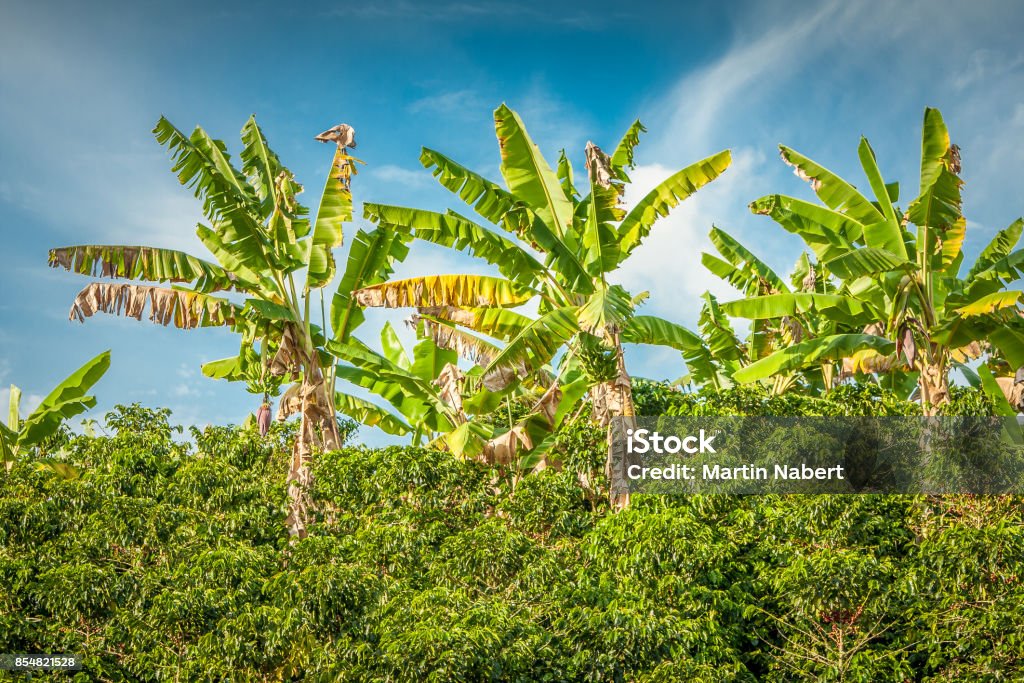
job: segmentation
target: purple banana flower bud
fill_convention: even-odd
[[[268,403],[264,402],[259,408],[256,413],[256,418],[261,436],[266,436],[269,430],[271,421],[271,409]]]

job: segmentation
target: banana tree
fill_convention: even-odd
[[[32,448],[37,448],[56,433],[65,421],[88,410],[96,405],[96,398],[86,394],[105,373],[110,365],[110,351],[105,351],[86,363],[58,384],[26,418],[22,419],[20,414],[21,390],[12,384],[10,388],[8,420],[6,426],[0,421],[0,455],[6,471],[9,471],[17,457]]]
[[[417,344],[410,358],[390,323],[386,323],[381,330],[381,354],[354,337],[343,344],[330,343],[334,353],[348,362],[335,368],[338,376],[382,398],[394,407],[397,414],[388,414],[386,418],[392,434],[413,434],[413,444],[418,445],[438,432],[450,431],[465,418],[461,410],[461,392],[452,389],[461,381],[455,352],[438,347],[429,339],[423,339]]]
[[[819,259],[818,277],[835,282],[835,292],[826,301],[817,296],[812,301],[824,316],[847,327],[865,324],[863,331],[828,335],[783,349],[737,372],[738,381],[755,381],[813,363],[856,356],[876,362],[862,364],[868,369],[904,368],[916,374],[920,400],[926,414],[933,414],[948,398],[949,369],[956,363],[980,356],[988,347],[996,351],[1016,369],[1024,365],[1024,326],[1019,305],[1024,293],[1006,288],[1021,277],[1024,251],[1015,249],[1023,228],[1020,219],[995,236],[963,278],[960,274],[964,258],[962,248],[967,226],[962,210],[959,148],[951,142],[939,110],[928,108],[924,115],[919,193],[904,212],[898,206],[899,184],[885,183],[870,144],[862,137],[858,156],[872,193],[873,200],[821,165],[787,147],[780,147],[783,160],[808,183],[825,206],[780,195],[769,195],[750,204],[754,213],[769,215],[784,228],[802,237]],[[796,293],[779,299],[779,305],[799,306]],[[755,297],[741,305],[748,307],[767,305],[766,297]]]
[[[859,332],[869,319],[863,308],[838,294],[833,279],[819,277],[820,263],[813,262],[806,252],[801,253],[787,281],[725,231],[715,227],[708,236],[719,254],[702,253],[702,263],[713,273],[743,293],[744,298],[721,304],[720,310],[730,316],[751,319],[752,325],[742,364],[748,365],[779,351],[841,333]],[[771,393],[778,394],[797,387],[815,392],[830,390],[843,371],[834,358],[820,357],[819,363],[770,375]],[[830,316],[824,311],[835,308]]]
[[[643,241],[657,220],[729,167],[730,153],[725,150],[672,174],[627,211],[620,204],[643,126],[635,121],[610,156],[589,142],[585,150],[587,174],[584,194],[577,189],[571,163],[563,150],[554,170],[531,139],[519,115],[504,105],[494,111],[504,188],[433,150],[424,148],[419,160],[448,189],[504,234],[450,210],[443,213],[379,204],[365,204],[365,216],[380,226],[467,253],[493,265],[501,276],[449,275],[410,278],[364,288],[355,295],[364,306],[413,307],[437,343],[461,350],[479,367],[482,381],[494,391],[525,382],[550,390],[571,365],[586,372],[595,417],[606,426],[613,416],[632,417],[634,411],[622,344],[626,342],[658,344],[684,350],[694,347],[694,333],[660,318],[635,314],[639,300],[609,278]],[[562,350],[564,363],[554,370],[555,384],[545,369]],[[536,316],[515,310],[529,303],[536,306]]]
[[[701,296],[704,300],[698,322],[698,332],[694,333],[690,347],[683,352],[683,359],[689,372],[678,380],[677,384],[699,388],[708,387],[719,390],[731,387],[734,383],[733,376],[746,362],[749,346],[740,340],[716,298],[708,291]]]
[[[98,312],[141,318],[148,307],[150,321],[179,328],[228,327],[241,335],[239,355],[204,365],[203,372],[211,377],[247,382],[251,389],[268,394],[287,384],[277,416],[300,415],[300,429],[294,445],[288,477],[291,511],[288,522],[292,535],[304,536],[312,451],[340,448],[334,391],[334,358],[324,349],[328,338],[344,342],[363,317],[351,297],[352,289],[387,278],[392,263],[407,252],[402,236],[375,231],[358,233],[350,250],[348,265],[331,303],[329,332],[323,290],[337,274],[333,250],[342,244],[342,224],[352,216],[351,178],[356,160],[347,151],[355,145],[353,129],[342,124],[316,137],[337,145],[315,218],[296,199],[302,188],[272,150],[253,117],[242,127],[241,167],[235,167],[223,142],[213,139],[199,126],[188,137],[162,117],[153,130],[158,141],[169,149],[178,179],[200,199],[208,225],[200,224],[195,232],[214,259],[206,260],[178,251],[153,247],[93,245],[66,247],[50,251],[50,265],[90,276],[143,282],[93,282],[76,296],[69,318],[82,321]],[[373,406],[354,399],[343,406],[369,420],[377,416]]]

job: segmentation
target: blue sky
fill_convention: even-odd
[[[0,1],[0,219],[6,264],[0,271],[0,386],[17,383],[32,402],[70,371],[103,349],[113,349],[113,368],[97,387],[97,417],[118,401],[168,406],[184,424],[239,422],[256,404],[242,387],[204,379],[200,363],[236,353],[236,341],[226,330],[178,331],[99,315],[83,325],[67,321],[68,307],[86,279],[45,267],[48,247],[81,243],[148,244],[203,252],[194,235],[198,204],[170,173],[168,159],[149,132],[161,113],[185,130],[199,123],[237,152],[238,130],[253,111],[279,154],[309,189],[321,187],[331,152],[311,136],[337,122],[355,126],[366,169],[354,181],[356,199],[441,209],[460,205],[417,164],[420,146],[431,146],[497,179],[498,159],[491,112],[502,100],[518,111],[551,162],[564,146],[580,169],[586,141],[610,148],[637,116],[650,130],[639,147],[633,199],[675,169],[729,146],[734,166],[661,224],[618,277],[630,291],[652,290],[648,311],[693,326],[703,290],[730,296],[698,263],[711,223],[730,231],[781,271],[790,268],[801,245],[766,218],[749,215],[746,203],[771,191],[806,197],[810,192],[777,158],[776,144],[787,143],[857,183],[856,145],[861,134],[869,136],[886,178],[916,187],[920,123],[924,106],[939,106],[963,154],[969,251],[975,253],[993,233],[1024,212],[1024,50],[1019,41],[1024,7],[1015,2],[823,2],[585,3],[380,0],[372,3],[43,3]],[[469,271],[486,272],[486,267],[418,243],[398,275]],[[686,371],[676,353],[629,349],[633,374],[672,379]],[[384,320],[402,316],[374,313],[359,334],[369,339]]]

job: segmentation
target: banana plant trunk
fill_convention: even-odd
[[[624,351],[617,333],[612,335],[616,356],[617,372],[615,378],[594,387],[594,415],[601,426],[607,428],[607,456],[605,470],[609,487],[609,502],[613,510],[620,510],[629,506],[630,502],[627,473],[629,454],[626,450],[625,432],[636,427],[636,413],[632,395],[631,380],[625,366]]]
[[[307,527],[312,508],[309,492],[313,482],[312,472],[310,466],[313,453],[334,450],[342,447],[332,402],[329,397],[322,371],[317,363],[312,363],[300,388],[300,428],[294,444],[288,475],[289,514],[286,523],[292,538],[305,538],[308,532]]]
[[[949,401],[948,370],[940,363],[935,363],[925,359],[921,366],[918,382],[923,415],[926,417],[919,440],[919,445],[923,458],[921,465],[923,471],[930,471],[933,451],[933,444],[939,425],[937,417],[942,405]]]
[[[937,415],[942,405],[949,401],[948,372],[943,363],[923,362],[918,381],[922,407],[925,416],[933,416]]]

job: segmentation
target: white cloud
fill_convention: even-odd
[[[373,168],[369,172],[373,179],[381,183],[402,185],[408,187],[417,188],[433,184],[434,181],[429,171],[422,169],[408,169],[395,165],[387,164]]]
[[[634,182],[627,192],[627,204],[631,204],[680,167],[713,152],[717,140],[732,140],[739,125],[749,126],[755,104],[825,50],[844,29],[851,11],[836,1],[772,26],[760,26],[756,37],[737,35],[731,48],[707,66],[685,74],[674,88],[652,107],[655,114],[650,119],[651,141],[644,140],[638,150],[639,158],[657,160],[639,165],[630,175]],[[713,224],[730,233],[783,273],[801,246],[779,231],[779,239],[767,244],[760,235],[751,236],[747,225],[761,226],[745,208],[748,202],[773,188],[771,180],[783,173],[762,148],[745,147],[733,150],[733,163],[719,178],[690,197],[659,222],[617,275],[632,293],[650,289],[653,295],[646,306],[651,312],[692,327],[696,325],[701,303],[700,296],[706,291],[726,300],[739,294],[701,264],[701,251],[716,253],[707,236]]]
[[[764,154],[750,150],[734,151],[732,165],[723,175],[685,200],[666,217],[657,222],[652,231],[615,275],[634,294],[648,289],[653,295],[644,307],[652,312],[689,325],[694,324],[700,308],[700,297],[706,290],[719,297],[735,297],[736,291],[701,265],[701,251],[715,252],[707,236],[714,222],[727,231],[729,227],[720,222],[722,217],[735,213],[736,198],[750,195],[750,180],[765,161]],[[634,182],[627,188],[626,203],[629,207],[677,169],[657,164],[640,165],[629,175]]]
[[[638,157],[657,161],[640,164],[631,174],[633,182],[626,195],[630,205],[678,168],[714,151],[715,140],[733,140],[740,118],[748,125],[757,102],[819,56],[843,32],[852,12],[836,1],[821,5],[815,10],[769,26],[759,25],[757,36],[737,35],[731,48],[707,66],[685,74],[667,95],[653,105],[651,141],[642,141]],[[705,290],[724,300],[737,297],[738,293],[701,264],[701,251],[716,253],[707,236],[713,224],[730,233],[783,273],[800,245],[779,231],[779,240],[767,243],[759,236],[751,237],[746,225],[761,225],[747,212],[746,203],[763,194],[780,172],[762,148],[734,148],[732,166],[717,179],[677,206],[667,218],[661,219],[617,275],[631,292],[650,290],[653,295],[646,306],[649,311],[694,328]],[[773,262],[787,244],[785,263]]]
[[[475,91],[468,89],[462,89],[444,92],[418,99],[409,104],[408,109],[411,113],[417,114],[426,112],[448,116],[455,114],[470,113],[474,115],[485,106],[482,99]]]
[[[842,6],[835,1],[819,5],[815,12],[759,31],[759,37],[739,36],[728,52],[708,66],[684,76],[668,96],[662,100],[655,117],[662,120],[657,133],[659,140],[673,141],[674,146],[690,150],[702,146],[712,133],[721,129],[723,115],[740,113],[729,108],[739,99],[745,100],[779,82],[789,71],[815,58],[818,51],[827,39],[828,27],[834,24]]]
[[[1024,157],[1015,141],[1021,128],[992,140],[992,127],[1004,120],[1024,128],[1024,103],[1018,102],[1022,60],[1007,49],[969,52],[981,27],[991,30],[991,17],[944,3],[841,3],[834,0],[797,13],[781,2],[758,7],[738,24],[731,47],[703,67],[682,74],[673,90],[649,104],[644,119],[652,132],[637,151],[643,163],[631,174],[636,183],[626,197],[631,202],[669,173],[726,145],[734,146],[732,167],[661,221],[620,272],[620,280],[633,292],[652,290],[649,311],[693,328],[699,312],[699,295],[707,288],[722,299],[739,296],[700,264],[700,251],[714,252],[706,236],[713,223],[736,237],[781,274],[788,274],[803,244],[766,218],[751,216],[746,203],[770,191],[811,197],[808,187],[794,180],[772,154],[774,143],[812,140],[816,146],[806,151],[815,155],[836,154],[845,167],[833,167],[838,173],[856,172],[856,135],[871,133],[876,150],[883,150],[887,170],[908,184],[915,181],[917,141],[920,110],[925,106],[942,106],[954,135],[960,130],[980,132],[964,170],[969,176],[967,196],[973,209],[1004,203],[1013,190],[1004,190],[998,202],[993,181],[1016,178]],[[638,349],[629,356],[637,375],[671,377],[674,371],[661,370],[674,357],[658,351]],[[993,222],[982,211],[971,222],[970,241],[983,245],[994,230],[977,224]],[[922,12],[935,18],[927,37],[912,30]],[[972,88],[972,98],[962,98],[950,89]],[[830,105],[836,115],[826,120]],[[849,131],[837,136],[839,125]]]
[[[1024,55],[1018,54],[1010,58],[991,49],[983,48],[974,51],[968,59],[966,64],[953,75],[952,82],[955,89],[962,90],[980,84],[986,83],[1019,67],[1024,64]]]
[[[1014,113],[1012,119],[1012,124],[1016,126],[1024,126],[1024,102],[1018,102],[1014,109]]]
[[[42,402],[45,396],[37,393],[22,393],[20,403],[20,417],[23,419],[32,413]],[[0,417],[5,425],[7,424],[8,412],[10,401],[10,386],[5,384],[0,389]]]
[[[214,396],[217,388],[223,388],[228,383],[221,381],[214,381],[202,375],[201,368],[204,363],[208,362],[207,358],[197,359],[190,357],[188,361],[181,362],[174,373],[180,380],[175,382],[168,392],[164,392],[171,396],[181,399],[209,398]],[[241,387],[245,385],[239,384],[235,386]],[[195,407],[189,404],[189,408]]]
[[[176,397],[181,398],[192,396],[198,396],[200,392],[198,392],[190,383],[181,383],[176,385],[172,391],[172,395]]]
[[[918,46],[923,39],[909,31],[915,13],[936,11],[917,1],[895,5],[868,3],[844,3],[833,0],[806,12],[780,11],[781,4],[760,8],[738,25],[731,47],[704,67],[685,73],[667,95],[652,103],[653,116],[648,116],[651,135],[637,151],[644,163],[632,175],[636,183],[626,198],[632,201],[672,171],[737,140],[749,146],[733,150],[733,165],[718,179],[681,204],[667,219],[663,219],[622,270],[622,278],[632,292],[650,288],[654,294],[649,306],[667,315],[672,311],[663,301],[667,298],[677,310],[672,319],[695,320],[700,303],[694,298],[708,288],[718,296],[735,296],[735,292],[701,266],[700,251],[711,249],[707,236],[713,222],[736,237],[781,274],[788,272],[803,244],[764,218],[751,216],[746,204],[769,191],[809,195],[809,190],[794,181],[771,154],[772,144],[796,137],[817,136],[822,147],[843,144],[811,107],[798,107],[802,97],[813,103],[813,93],[797,85],[805,80],[833,96],[835,92],[812,75],[826,69],[853,84],[862,81],[842,70],[858,70],[898,41],[902,51],[918,51],[922,60],[933,58]],[[984,51],[976,55],[961,80],[1016,69],[1015,62]],[[954,13],[942,13],[934,27],[937,41],[947,35],[951,44],[961,26]],[[869,98],[887,83],[866,83],[856,97]],[[850,131],[851,145],[843,159],[855,164],[854,147],[857,129]],[[876,125],[890,122],[890,112],[875,109]],[[785,106],[785,119],[777,116],[779,106]],[[898,156],[887,152],[887,160]]]

